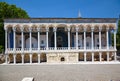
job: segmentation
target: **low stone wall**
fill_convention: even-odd
[[[48,53],[47,56],[47,62],[49,63],[54,62],[52,63],[61,62],[78,62],[78,53],[69,53],[65,52],[67,53]]]
[[[4,54],[0,54],[0,64],[4,63],[5,61],[5,55]]]

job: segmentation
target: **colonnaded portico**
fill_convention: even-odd
[[[20,62],[21,63],[33,63],[38,62],[36,63],[46,62],[50,63],[61,62],[78,62],[85,61],[83,62],[89,61],[93,62],[98,61],[102,62],[107,61],[116,61],[116,39],[117,19],[113,18],[32,18],[28,19],[6,19],[4,20],[5,38],[5,47],[6,63],[13,63],[15,64]],[[112,46],[112,34],[114,43]]]

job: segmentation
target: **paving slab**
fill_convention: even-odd
[[[28,76],[26,77],[34,77],[34,81],[111,81],[109,80],[114,81],[119,81],[120,79],[120,64],[30,64],[32,65],[28,64],[29,65],[25,64],[26,65],[0,65],[0,81],[21,81],[24,77]]]

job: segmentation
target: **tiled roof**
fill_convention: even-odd
[[[115,23],[117,20],[117,18],[16,18],[12,19],[10,18],[8,19],[4,19],[4,22],[8,22],[13,23],[11,22],[22,23],[30,23],[28,22],[35,23]]]

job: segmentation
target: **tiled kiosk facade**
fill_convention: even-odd
[[[106,62],[112,61],[116,61],[116,35],[117,23],[117,19],[113,18],[32,18],[28,19],[6,19],[4,20],[5,38],[5,47],[6,63],[15,63],[13,64],[20,63],[40,63],[45,62],[49,63],[70,62],[70,63],[75,62],[83,62],[81,61],[88,62],[86,61],[94,62],[98,61],[101,62],[108,61]],[[114,42],[112,46],[112,34],[113,36],[113,40]]]

